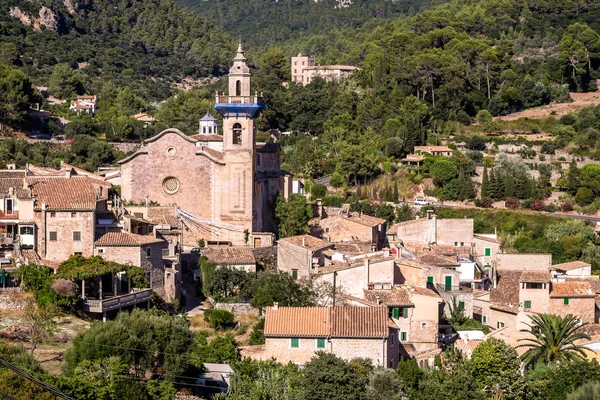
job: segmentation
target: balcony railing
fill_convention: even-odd
[[[243,104],[263,104],[263,97],[257,95],[253,96],[238,96],[220,95],[216,95],[216,103],[220,103]]]
[[[0,210],[0,219],[18,219],[19,217],[19,211],[8,211]]]
[[[139,291],[102,300],[96,299],[85,299],[83,302],[83,310],[87,312],[101,313],[145,302],[151,300],[152,294],[152,289],[143,289]]]

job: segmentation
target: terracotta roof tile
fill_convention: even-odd
[[[95,246],[104,246],[109,247],[113,246],[118,247],[125,246],[130,247],[134,247],[138,246],[164,242],[164,240],[147,235],[140,235],[127,232],[107,232],[94,242]]]
[[[279,239],[278,242],[285,242],[300,247],[304,247],[312,251],[316,251],[322,249],[327,248],[332,246],[332,244],[328,242],[311,235],[298,235]]]
[[[26,178],[28,183],[31,187],[33,196],[35,196],[35,210],[40,210],[43,202],[46,204],[46,209],[59,211],[66,210],[91,211],[96,210],[97,193],[93,185],[94,181],[88,177],[82,176],[65,177],[61,176],[53,177],[48,176],[44,177],[30,177]]]
[[[579,268],[587,267],[591,266],[591,264],[586,262],[578,261],[574,261],[570,262],[552,265],[551,269],[557,270],[568,271]]]
[[[251,247],[240,246],[238,247],[210,247],[204,248],[201,252],[202,256],[206,256],[208,260],[217,264],[254,264],[257,262]]]
[[[441,296],[433,290],[427,288],[421,287],[410,287],[410,292],[416,294],[416,295],[420,295],[438,298],[441,299]]]
[[[371,227],[380,225],[385,223],[387,220],[371,216],[365,214],[359,215],[353,212],[350,217],[345,217],[339,216],[339,218],[343,218],[356,223],[367,226],[371,226]]]
[[[429,253],[427,253],[419,256],[418,258],[420,262],[426,264],[436,266],[450,266],[457,267],[461,264],[457,262],[455,258],[451,257],[438,255]]]
[[[550,293],[550,297],[594,297],[595,293],[592,291],[590,283],[585,281],[571,281],[569,282],[556,282],[551,284],[552,288]]]
[[[276,310],[269,306],[266,311],[264,335],[268,337],[343,337],[374,338],[387,337],[389,333],[388,316],[387,307],[280,307]]]
[[[483,340],[479,340],[475,339],[467,340],[459,339],[454,343],[454,347],[460,349],[467,358],[470,358],[474,349],[480,344],[483,343]]]
[[[453,152],[453,150],[448,147],[444,146],[415,146],[414,151],[426,151],[424,152],[433,151],[446,151]]]
[[[518,305],[513,305],[512,307],[506,304],[495,303],[491,305],[490,304],[490,309],[492,309],[512,314],[517,315],[519,311],[519,309]]]
[[[494,303],[509,304],[517,304],[519,301],[519,282],[523,271],[505,270],[498,270],[498,280],[497,287],[490,292],[490,301]]]
[[[223,136],[216,134],[194,134],[196,135],[191,135],[190,137],[199,141],[215,141],[222,142],[223,140]]]
[[[541,271],[523,271],[522,276],[521,274],[520,282],[524,282],[545,283],[550,282],[550,274],[549,272]]]
[[[331,337],[387,337],[389,333],[388,320],[388,312],[387,307],[331,307]]]
[[[12,187],[16,198],[21,199],[31,199],[31,193],[27,190],[23,188],[24,184],[24,175],[20,178],[7,178],[3,176],[4,174],[0,173],[0,194],[7,197]]]
[[[265,325],[264,332],[265,336],[278,337],[327,337],[330,333],[330,313],[329,308],[323,307],[279,307],[276,309],[267,307],[265,317]]]
[[[364,290],[364,294],[366,299],[373,303],[378,304],[378,300],[383,304],[387,306],[395,306],[414,307],[414,303],[411,301],[409,292],[406,288],[402,287],[395,287],[390,290]]]

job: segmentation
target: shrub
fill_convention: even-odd
[[[521,208],[520,207],[520,201],[517,199],[511,199],[513,198],[505,200],[505,204],[506,208],[513,209]]]
[[[492,120],[492,116],[490,112],[489,111],[484,109],[479,111],[476,116],[476,121],[483,124],[484,123],[489,122]]]
[[[543,211],[545,206],[544,202],[542,201],[532,201],[530,207],[532,210],[537,211]]]
[[[474,203],[477,207],[486,208],[491,208],[493,203],[493,200],[489,198],[483,198],[481,199],[476,199]]]
[[[559,209],[558,208],[555,204],[551,203],[544,206],[544,211],[549,212],[555,212]]]
[[[264,329],[265,320],[266,319],[262,318],[255,324],[249,338],[249,345],[260,345],[265,343],[265,339],[263,331]]]
[[[575,201],[578,205],[582,206],[586,206],[590,204],[591,204],[594,199],[594,195],[593,191],[589,188],[585,187],[580,187],[577,191],[575,198]]]
[[[210,326],[214,329],[219,329],[224,328],[230,325],[234,322],[234,314],[230,312],[225,310],[213,309],[208,309],[204,311],[204,321],[208,322]]]
[[[570,201],[565,201],[561,203],[561,211],[566,212],[572,211],[573,209],[573,203]]]
[[[327,187],[323,185],[319,184],[315,184],[311,185],[311,191],[310,189],[311,197],[314,199],[321,198],[325,196],[327,192]]]

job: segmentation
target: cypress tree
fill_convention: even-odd
[[[394,182],[393,195],[393,201],[396,202],[398,201],[399,197],[399,192],[398,185],[397,181]]]
[[[513,198],[515,194],[515,183],[514,179],[515,178],[510,175],[508,170],[506,170],[504,180],[504,197],[507,198]]]
[[[481,189],[481,198],[486,198],[490,197],[489,192],[489,185],[490,185],[487,167],[487,166],[488,165],[484,166],[483,173]]]

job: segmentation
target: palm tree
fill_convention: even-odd
[[[576,341],[582,339],[591,339],[586,333],[579,331],[580,327],[587,325],[587,323],[581,324],[579,319],[572,315],[562,317],[555,315],[542,314],[530,316],[532,324],[527,324],[530,328],[530,330],[523,329],[522,332],[530,332],[535,338],[525,338],[518,340],[527,342],[516,347],[527,347],[528,349],[521,357],[525,365],[540,360],[546,363],[558,363],[584,359],[585,355],[583,347],[574,343]]]

